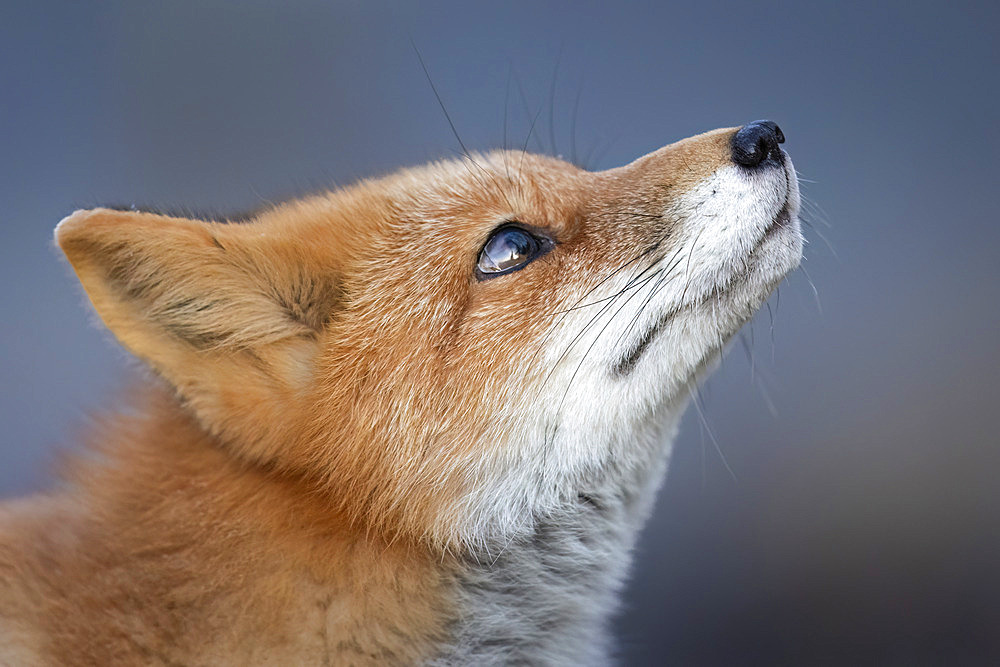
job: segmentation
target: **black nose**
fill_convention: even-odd
[[[732,139],[732,159],[736,163],[749,168],[758,167],[767,160],[779,164],[783,163],[783,155],[778,145],[785,142],[784,135],[775,122],[767,120],[759,120],[747,124],[738,130]]]

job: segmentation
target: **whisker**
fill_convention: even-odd
[[[703,403],[700,389],[694,385],[692,391],[694,399],[693,403],[699,416],[700,421],[708,435],[726,470],[728,471],[734,482],[738,483],[739,481],[728,461],[712,430],[708,424],[703,407]]]
[[[503,148],[503,159],[507,181],[511,182],[511,178],[508,155],[509,148],[508,139],[508,127],[509,105],[510,88],[512,72],[512,65],[509,65],[505,88],[504,105],[502,150]]]
[[[800,191],[800,201],[804,208],[809,208],[810,210],[825,227],[832,228],[833,225],[830,223],[829,216],[819,203],[813,200],[804,193]]]
[[[665,284],[669,282],[673,277],[672,273],[679,263],[679,255],[681,248],[678,248],[671,257],[670,264],[661,272],[657,281],[650,290],[642,305],[631,319],[628,325],[616,341],[616,345],[620,345],[632,332],[651,301],[658,294]]]
[[[578,363],[565,388],[557,410],[557,415],[561,415],[562,409],[569,391],[574,381],[587,358],[610,324],[616,319],[618,315],[631,300],[641,292],[635,291],[625,299],[612,316],[608,319],[590,344]],[[645,280],[651,280],[656,274],[654,273]],[[592,324],[598,318],[594,317],[591,321]],[[578,339],[578,338],[574,340],[573,346]]]
[[[693,240],[691,248],[688,254],[688,259],[685,271],[686,277],[686,282],[679,301],[683,302],[690,284],[690,264],[699,240],[701,235],[708,226],[706,225],[699,230],[694,240]]]
[[[800,217],[800,220],[810,228],[811,232],[815,233],[823,242],[834,258],[838,261],[840,261],[840,257],[830,241],[823,232],[813,225],[807,220]],[[808,244],[808,238],[803,240]]]
[[[577,121],[579,108],[582,92],[582,84],[577,90],[574,102],[570,125],[571,151],[570,159],[571,163],[581,167],[577,159]]]
[[[614,271],[588,290],[576,300],[572,306],[558,311],[554,311],[554,314],[562,314],[593,306],[614,298],[622,292],[609,296],[601,298],[587,303],[581,304],[582,300],[591,294],[598,288],[631,264],[654,251],[658,248],[659,242],[658,242],[630,260],[620,266]],[[632,278],[621,291],[624,291],[632,288],[635,281],[643,276],[644,272],[649,270],[656,264],[654,263]]]
[[[657,242],[621,265],[578,298],[573,305],[561,311],[554,311],[559,316],[548,328],[531,357],[533,361],[543,349],[545,344],[564,321],[572,311],[595,305],[604,304],[595,316],[582,329],[575,337],[553,365],[542,384],[546,384],[550,376],[579,339],[589,328],[613,303],[618,298],[627,292],[634,289],[639,290],[650,280],[656,276],[654,274],[640,283],[645,274],[656,267],[656,261],[631,277],[621,289],[609,296],[590,303],[579,305],[583,300],[601,286],[630,265],[656,250],[663,239],[659,239]]]
[[[781,297],[780,288],[780,283],[775,289],[775,304],[774,309],[775,315],[780,308]],[[775,360],[775,342],[773,329],[773,325],[772,323],[771,342],[772,347],[771,352],[771,358],[773,364]]]
[[[556,60],[551,81],[549,95],[549,134],[552,151],[552,156],[558,156],[558,150],[556,144],[556,139],[554,119],[554,110],[558,75],[564,44],[560,46]]]
[[[412,46],[429,84],[444,114],[454,136],[458,142],[464,155],[468,156],[469,152],[464,142],[460,136],[454,123],[430,75],[429,71],[415,42],[411,39],[411,46]]]
[[[532,118],[532,115],[523,86],[515,71],[514,78],[522,104],[524,113],[526,118]],[[528,141],[531,136],[538,116],[544,107],[542,104],[531,123],[531,128],[528,133],[528,137],[526,138],[524,151],[526,150]],[[545,149],[540,137],[535,133],[535,140],[539,153],[544,153]]]
[[[821,305],[818,291],[808,272],[804,267],[804,263],[800,263],[799,268],[806,277],[807,281],[811,288],[818,311],[821,316],[823,315],[823,310]]]
[[[752,345],[752,333],[750,340],[744,331],[740,331],[739,336],[746,357],[750,367],[751,379],[751,383],[753,384],[755,380],[755,371],[756,371],[754,351]]]
[[[417,57],[422,69],[454,136],[458,142],[466,159],[478,168],[484,174],[492,180],[497,189],[507,202],[509,208],[513,211],[514,207],[507,197],[506,191],[491,173],[484,168],[473,158],[459,134],[453,120],[448,112],[441,96],[434,83],[424,60],[414,41],[411,38],[411,44]],[[480,183],[486,190],[486,184],[480,181]],[[475,174],[470,170],[470,172],[475,178]]]
[[[769,318],[770,343],[771,349],[771,360],[773,364],[775,360],[775,348],[774,325],[774,318],[772,309],[769,301],[765,303]]]
[[[597,304],[607,299],[602,299],[589,304],[579,305],[583,300],[622,271],[632,264],[640,260],[658,249],[661,239],[637,254],[627,261],[622,264],[579,297],[569,308],[559,311],[555,311],[554,314],[567,313],[577,309]]]
[[[532,120],[526,137],[522,147],[518,165],[518,181],[520,181],[522,170],[524,157],[527,152],[527,146],[533,133],[539,116],[543,108],[539,108]],[[537,132],[536,135],[536,142],[537,140]]]
[[[547,383],[558,367],[579,341],[602,316],[606,312],[614,305],[615,300],[611,300],[600,309],[574,337],[560,355],[558,359],[554,362],[542,384]],[[595,339],[588,348],[587,353],[593,348],[594,343],[600,336],[624,305],[626,305],[639,291],[633,291],[615,313],[605,324]],[[567,391],[582,364],[582,358],[581,363],[577,367],[567,386]],[[657,275],[655,273],[643,279],[648,282]],[[623,294],[622,290],[615,296],[620,298]]]

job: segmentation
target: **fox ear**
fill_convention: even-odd
[[[291,234],[277,235],[261,223],[225,224],[197,221],[142,212],[99,209],[76,212],[58,224],[55,237],[77,274],[101,319],[125,346],[165,377],[191,406],[206,427],[219,434],[261,441],[269,429],[281,426],[277,413],[288,414],[296,396],[309,381],[324,325],[338,307],[339,291],[335,270],[302,251]]]

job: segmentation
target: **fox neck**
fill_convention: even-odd
[[[309,637],[341,637],[347,627],[369,629],[336,648],[338,659],[350,662],[352,651],[443,664],[604,664],[610,648],[607,629],[630,562],[630,552],[662,480],[680,411],[651,420],[646,428],[630,435],[633,457],[580,481],[568,500],[536,516],[529,529],[470,553],[445,555],[417,547],[405,548],[356,533],[338,533],[316,504],[316,495],[248,467],[226,463],[226,455],[211,444],[173,402],[167,398],[133,445],[139,449],[108,471],[126,494],[136,486],[149,490],[148,506],[114,505],[130,509],[118,520],[152,522],[141,535],[188,535],[191,550],[208,550],[222,559],[260,552],[259,563],[243,563],[281,574],[284,587],[296,591],[292,605],[322,610],[314,621],[323,629]],[[165,488],[178,479],[199,481],[185,485],[185,495],[173,495],[168,515],[160,517]],[[230,585],[211,572],[192,571],[189,577],[214,581],[216,588]],[[242,535],[253,544],[228,545],[219,536]],[[234,599],[247,594],[243,579],[232,585]],[[344,620],[344,605],[353,606],[357,614]],[[301,611],[289,607],[273,613],[293,616]],[[406,639],[397,645],[384,638],[397,635]],[[206,559],[193,556],[185,562],[196,563]],[[216,616],[227,617],[228,611],[214,610]]]
[[[443,664],[606,664],[611,649],[608,627],[617,606],[617,598],[630,565],[632,547],[650,511],[665,470],[680,414],[671,419],[650,425],[634,444],[645,445],[646,455],[642,465],[632,465],[583,483],[573,500],[537,519],[531,532],[469,558],[459,577],[458,618],[453,630],[454,642],[440,658]]]

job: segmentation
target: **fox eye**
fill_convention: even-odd
[[[551,249],[552,241],[546,238],[541,238],[518,226],[507,224],[494,231],[481,250],[477,265],[477,276],[482,280],[513,272],[522,268]]]

